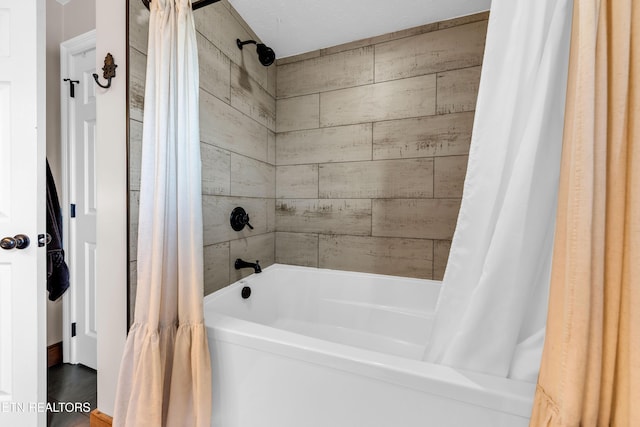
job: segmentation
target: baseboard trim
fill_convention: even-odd
[[[97,408],[90,413],[90,427],[111,427],[113,422],[112,417],[100,412]]]
[[[62,342],[58,342],[47,347],[47,367],[51,367],[62,363],[63,359]]]

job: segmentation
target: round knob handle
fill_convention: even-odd
[[[31,242],[27,235],[19,234],[13,237],[5,237],[0,240],[0,247],[5,250],[11,250],[15,248],[18,249],[24,249],[28,247]]]
[[[15,248],[16,248],[17,244],[16,240],[14,238],[10,237],[5,237],[0,240],[0,247],[5,250],[11,250]]]
[[[30,240],[28,236],[21,234],[17,234],[19,235],[14,236],[14,238],[16,242],[16,248],[21,250],[22,249],[26,249],[30,244]]]

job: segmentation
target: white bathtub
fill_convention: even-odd
[[[204,308],[212,361],[213,391],[213,427],[467,427],[527,427],[534,391],[534,384],[462,371],[421,361],[441,282],[281,265],[275,264],[206,297]],[[240,296],[244,286],[251,287],[251,296],[246,300]]]

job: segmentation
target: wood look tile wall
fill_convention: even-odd
[[[264,67],[259,63],[254,49],[238,50],[235,39],[259,39],[226,0],[216,5],[204,8],[195,13],[200,73],[200,123],[204,228],[204,287],[206,295],[235,281],[246,272],[238,272],[232,267],[236,256],[259,261],[264,268],[275,262],[276,130],[276,67]],[[129,33],[130,37],[129,106],[130,250],[130,302],[134,305],[136,284],[137,235],[141,153],[147,41],[148,13],[140,1],[130,1]],[[229,222],[230,211],[237,206],[243,206],[249,213],[254,230],[232,231]],[[319,106],[316,95],[315,109]]]
[[[391,33],[278,60],[276,66],[262,67],[252,49],[238,50],[234,39],[258,38],[226,0],[217,6],[200,9],[195,15],[200,67],[200,120],[204,227],[205,295],[250,273],[233,269],[234,258],[259,259],[263,268],[274,262],[415,277],[442,279],[459,207],[469,149],[488,17],[488,12]],[[146,59],[148,15],[141,2],[129,2],[130,67],[129,71],[130,301],[134,304],[136,285],[137,233]],[[236,205],[247,208],[254,230],[233,231],[228,224],[229,213]]]
[[[419,239],[387,238],[364,236],[338,235],[319,235],[319,264],[336,269],[352,271],[360,271],[400,276],[419,277],[431,277],[432,273],[433,251],[432,241],[427,239]]]
[[[303,62],[295,62],[286,67],[280,67],[277,71],[277,89],[276,94],[279,99],[294,96],[323,92],[330,90],[369,84],[373,83],[373,59],[374,51],[372,46],[346,51],[338,54],[319,57]]]
[[[276,190],[275,215],[275,261],[283,263],[424,278],[442,279],[457,218],[464,181],[489,13],[481,13],[319,50],[277,61],[275,172]]]
[[[276,156],[278,165],[288,165],[354,161],[365,160],[371,160],[371,144],[372,124],[363,124],[298,131],[277,133]]]

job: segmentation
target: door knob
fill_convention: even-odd
[[[0,247],[5,250],[9,250],[14,249],[17,245],[17,243],[15,239],[11,237],[4,237],[0,242]]]
[[[17,234],[19,235],[14,236],[14,238],[16,242],[16,248],[19,249],[26,249],[30,244],[30,240],[28,236],[21,234]]]
[[[15,248],[20,249],[24,249],[28,247],[31,242],[27,235],[19,234],[13,237],[5,237],[0,240],[0,248],[7,250],[11,250]]]

